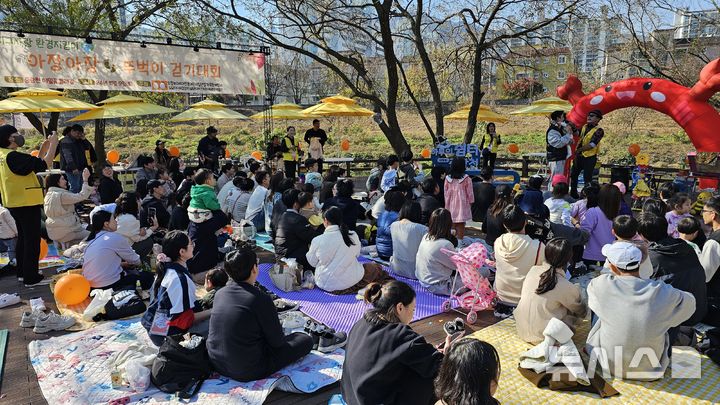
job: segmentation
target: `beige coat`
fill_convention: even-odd
[[[93,193],[94,188],[90,187],[87,183],[83,183],[80,193],[73,193],[67,190],[56,187],[50,187],[47,192],[44,199],[44,207],[47,218],[46,223],[48,235],[52,240],[59,242],[68,242],[77,241],[88,235],[88,232],[75,211],[75,204],[85,200]]]
[[[514,312],[518,334],[521,339],[532,344],[540,344],[544,339],[543,332],[551,318],[556,318],[564,322],[574,331],[574,325],[578,318],[582,318],[586,315],[587,309],[581,298],[580,288],[566,279],[563,270],[556,270],[557,284],[553,289],[540,295],[535,292],[539,284],[541,274],[548,269],[548,264],[533,266],[528,273],[523,283],[520,301]]]
[[[531,239],[527,234],[504,233],[494,242],[494,249],[496,261],[496,275],[494,287],[500,301],[506,304],[517,305],[520,299],[523,282],[531,267],[544,262],[544,246],[541,242]]]
[[[6,207],[0,206],[0,239],[12,239],[17,237],[18,233],[16,223],[10,212]]]

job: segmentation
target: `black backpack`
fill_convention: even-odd
[[[191,349],[183,347],[180,343],[183,339],[183,335],[173,335],[165,338],[153,363],[151,371],[151,380],[154,385],[163,392],[177,394],[180,399],[189,399],[197,393],[205,380],[210,376],[212,369],[206,347],[206,339],[203,338],[198,346]]]
[[[111,300],[107,302],[104,308],[106,313],[100,313],[93,318],[94,321],[122,319],[128,317],[144,313],[146,309],[146,305],[136,291],[132,290],[121,290],[113,292]]]

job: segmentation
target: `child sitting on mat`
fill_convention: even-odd
[[[220,205],[214,190],[215,184],[215,178],[211,171],[207,169],[200,169],[195,175],[193,179],[195,183],[191,189],[191,201],[188,210],[188,216],[190,221],[197,223],[201,223],[206,221],[213,217],[212,211],[221,209]]]
[[[229,278],[226,272],[222,269],[217,268],[211,270],[206,273],[204,286],[207,291],[207,293],[198,301],[203,310],[212,309],[215,295],[218,290],[219,290],[227,284]]]
[[[323,224],[323,220],[318,211],[313,200],[313,193],[307,192],[301,192],[298,197],[298,201],[301,207],[299,213],[306,218],[312,227],[316,229]]]

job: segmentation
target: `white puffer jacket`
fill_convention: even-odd
[[[52,240],[60,242],[68,242],[64,239],[70,234],[82,231],[85,227],[78,216],[75,211],[75,204],[88,199],[95,189],[84,182],[80,193],[73,193],[67,190],[57,187],[50,187],[47,192],[44,199],[44,209],[47,217],[46,224],[48,235]]]
[[[337,224],[327,227],[323,234],[318,236],[313,239],[306,257],[310,265],[315,266],[315,280],[318,287],[328,292],[344,290],[351,287],[358,283],[364,276],[364,267],[356,260],[360,253],[361,244],[356,233],[350,231],[350,239],[355,243],[349,247],[345,244]]]

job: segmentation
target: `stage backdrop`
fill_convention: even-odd
[[[187,47],[148,44],[146,49],[135,43],[95,39],[89,44],[82,38],[34,34],[27,34],[22,38],[13,32],[0,32],[0,87],[41,87],[67,89],[97,89],[143,91],[260,95],[265,93],[264,65],[266,56],[261,53],[251,53],[214,49],[199,49],[198,53]]]

